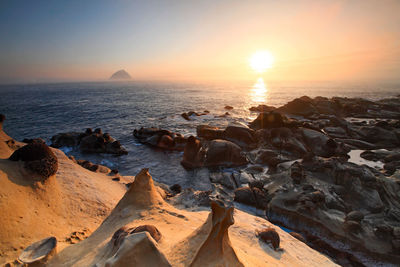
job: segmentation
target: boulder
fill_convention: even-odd
[[[91,128],[87,128],[85,132],[81,133],[77,132],[60,133],[56,135],[51,138],[51,146],[56,148],[65,147],[78,147],[82,153],[105,153],[119,155],[123,155],[128,153],[126,149],[121,146],[120,142],[111,137],[109,133],[103,133],[100,128],[95,129],[93,132]]]
[[[202,146],[201,141],[196,138],[192,136],[190,136],[187,140],[184,150],[183,158],[181,162],[182,166],[183,166],[188,169],[191,169],[203,166],[204,162],[205,155],[205,151]]]
[[[206,153],[204,165],[208,167],[215,166],[239,166],[247,164],[247,159],[242,153],[241,148],[237,145],[229,141],[216,139],[218,140],[212,140],[208,145],[207,151]]]
[[[261,231],[257,231],[257,235],[263,242],[270,243],[274,249],[275,250],[277,250],[279,248],[280,244],[280,239],[279,235],[274,228],[270,227],[268,228],[262,229]]]
[[[198,125],[196,129],[197,135],[199,138],[203,138],[207,140],[222,139],[223,139],[224,133],[224,131],[217,127],[215,127],[207,125]]]
[[[267,112],[274,111],[276,108],[275,107],[262,104],[261,104],[256,107],[250,107],[249,110],[253,112]]]
[[[223,135],[224,133],[224,139],[232,142],[240,146],[245,148],[255,146],[256,144],[255,134],[254,130],[251,129],[246,126],[229,126],[224,130]]]
[[[316,108],[313,104],[311,99],[309,97],[303,96],[304,97],[294,99],[294,100],[289,102],[283,106],[277,109],[280,112],[296,115],[300,115],[306,117],[316,114],[318,114],[318,110]]]
[[[287,121],[286,117],[277,112],[270,112],[266,113],[260,113],[256,119],[252,122],[250,123],[249,127],[255,130],[273,128],[284,127],[285,125],[285,121]]]
[[[46,179],[56,173],[58,169],[58,160],[56,156],[46,144],[40,143],[31,143],[22,147],[17,150],[10,156],[9,160],[14,161],[23,161],[25,168],[41,176],[42,179]]]
[[[49,237],[34,243],[24,249],[18,258],[19,261],[30,266],[41,266],[54,255],[56,254],[57,239],[54,237]]]
[[[185,137],[178,133],[174,133],[170,131],[157,128],[143,128],[143,127],[138,130],[136,128],[133,133],[134,136],[139,142],[165,150],[172,150],[183,151],[187,141]]]
[[[360,223],[364,217],[364,214],[360,211],[352,211],[348,213],[345,218],[347,222],[348,221],[355,221]]]

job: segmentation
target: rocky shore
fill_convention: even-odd
[[[400,159],[400,97],[375,101],[335,97],[330,99],[322,97],[310,98],[305,96],[294,100],[281,107],[275,107],[262,105],[250,108],[250,111],[259,113],[257,118],[248,125],[237,123],[221,128],[210,125],[197,125],[197,136],[187,137],[181,164],[188,169],[206,167],[210,169],[209,178],[213,186],[210,196],[228,202],[240,203],[257,208],[259,214],[265,214],[268,220],[291,230],[310,246],[332,257],[339,264],[356,266],[397,265],[400,261],[399,253],[400,235]],[[163,140],[162,135],[153,140]]]
[[[345,266],[398,266],[400,259],[400,97],[373,101],[363,99],[310,97],[303,96],[280,107],[261,105],[249,109],[258,116],[247,125],[242,123],[232,123],[223,128],[210,125],[197,125],[189,117],[202,115],[197,113],[182,115],[196,130],[196,136],[186,136],[163,129],[149,127],[134,130],[133,138],[158,150],[180,151],[182,155],[181,165],[188,170],[202,169],[213,190],[203,191],[154,183],[148,169],[143,169],[136,177],[122,176],[115,170],[81,159],[69,158],[57,148],[74,145],[84,153],[107,153],[122,155],[129,153],[119,142],[99,129],[78,133],[64,133],[53,136],[50,149],[43,141],[35,139],[18,143],[1,130],[5,117],[1,116],[0,141],[1,208],[0,234],[1,244],[0,257],[8,266],[37,263],[52,266],[124,266],[133,262],[138,265],[177,266],[267,266],[272,264],[282,266],[325,266],[339,264]],[[254,216],[238,209],[250,211],[259,216]],[[29,225],[41,228],[36,232]],[[227,105],[226,110],[235,109]]]

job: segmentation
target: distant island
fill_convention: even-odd
[[[132,78],[126,71],[122,69],[123,70],[120,70],[114,73],[110,78],[110,80],[131,80]]]

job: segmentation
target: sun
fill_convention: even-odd
[[[250,59],[250,67],[255,71],[259,73],[262,73],[269,69],[273,67],[274,59],[273,55],[268,51],[258,51],[252,55]]]

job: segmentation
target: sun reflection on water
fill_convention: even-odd
[[[268,90],[266,85],[264,82],[263,78],[259,78],[256,83],[255,83],[251,89],[250,93],[251,101],[258,103],[265,102],[267,102],[267,96]]]

